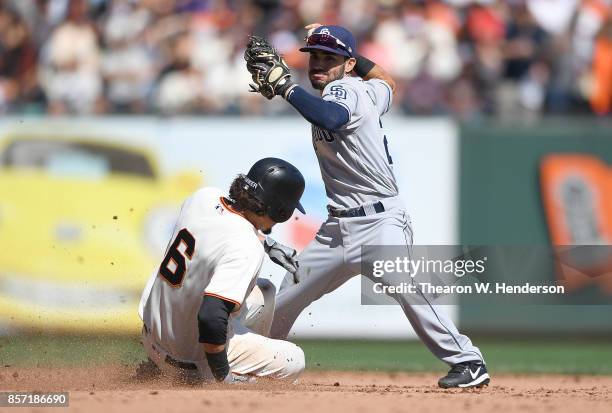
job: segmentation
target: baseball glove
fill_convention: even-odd
[[[276,95],[284,95],[290,89],[293,84],[290,80],[290,70],[282,58],[272,46],[263,38],[255,36],[250,36],[244,56],[247,65],[247,69],[251,74],[254,84],[250,84],[251,91],[260,93],[268,99],[272,99]]]

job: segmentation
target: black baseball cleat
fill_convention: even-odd
[[[489,384],[490,378],[485,365],[479,362],[466,362],[453,365],[447,375],[439,380],[438,383],[439,387],[444,388],[462,388],[481,387]]]

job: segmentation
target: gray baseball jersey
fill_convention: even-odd
[[[381,199],[398,195],[398,189],[392,167],[392,160],[388,150],[388,144],[380,118],[390,109],[392,98],[392,91],[387,83],[378,79],[366,80],[348,76],[329,83],[324,89],[322,98],[342,105],[349,113],[349,121],[340,130],[332,132],[313,125],[312,130],[313,145],[316,152],[330,205],[341,208],[350,208]]]
[[[375,201],[381,201],[385,212],[373,213],[369,208],[368,215],[348,218],[328,217],[313,240],[297,258],[300,265],[296,275],[287,272],[277,296],[274,319],[270,332],[273,339],[286,337],[298,316],[309,304],[344,284],[347,280],[361,272],[361,245],[406,245],[406,255],[410,258],[412,239],[411,223],[403,203],[400,198],[380,117],[389,110],[392,98],[391,90],[385,81],[374,79],[366,81],[351,76],[327,84],[323,92],[323,99],[340,104],[348,110],[350,118],[347,124],[338,131],[332,132],[313,126],[313,141],[330,205],[341,208],[352,208]],[[467,336],[460,334],[448,315],[433,305],[414,305],[414,299],[407,294],[395,294],[391,297],[398,302],[418,335],[436,356],[449,364],[483,360],[481,352]]]

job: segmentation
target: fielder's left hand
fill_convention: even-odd
[[[251,92],[258,92],[268,99],[271,99],[277,95],[285,96],[294,84],[290,81],[291,75],[290,70],[280,54],[263,38],[251,35],[244,54],[244,58],[247,64],[247,70],[251,73],[254,84],[250,84]]]
[[[273,262],[281,266],[294,275],[299,267],[298,261],[296,260],[297,254],[297,250],[279,243],[270,237],[266,237],[263,244],[265,251]]]

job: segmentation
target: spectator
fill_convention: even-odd
[[[263,110],[256,95],[247,93],[248,75],[241,55],[249,33],[267,36],[291,65],[295,79],[307,84],[305,73],[307,56],[297,51],[305,33],[303,26],[308,23],[342,24],[351,29],[358,39],[359,51],[390,71],[397,80],[396,110],[409,114],[449,114],[470,120],[483,115],[518,116],[538,116],[544,113],[575,113],[587,109],[604,115],[610,112],[609,23],[612,0],[175,0],[0,0],[0,47],[0,112],[46,111],[53,114],[128,113],[167,113],[259,114]],[[266,114],[292,111],[274,101],[265,107]]]
[[[499,110],[498,96],[503,90],[502,78],[504,73],[504,58],[503,47],[506,34],[506,21],[508,10],[502,2],[490,5],[478,5],[468,8],[465,30],[466,42],[465,49],[470,51],[465,58],[467,67],[472,77],[475,90],[469,95],[480,102],[478,106],[481,111],[487,114],[493,114]],[[462,89],[466,88],[465,82],[470,80],[464,77],[451,91],[454,95],[458,86]],[[514,86],[510,84],[510,93]],[[476,106],[470,105],[471,109]]]
[[[102,71],[107,87],[106,93],[110,111],[118,113],[143,113],[147,108],[147,99],[150,93],[154,77],[154,66],[151,53],[145,42],[144,32],[151,19],[150,13],[144,8],[126,0],[112,0],[109,14],[104,25],[104,39],[106,46],[102,59]]]
[[[26,102],[40,102],[44,100],[40,93],[35,72],[36,64],[36,50],[31,41],[27,27],[19,15],[8,9],[0,6],[0,113],[18,109],[26,110],[25,106]]]
[[[504,73],[504,78],[497,89],[497,113],[505,117],[516,117],[537,115],[542,111],[546,86],[545,82],[548,78],[548,69],[542,61],[548,38],[544,30],[537,25],[524,3],[508,9],[505,39],[502,49],[505,62]],[[531,67],[538,62],[538,68]]]
[[[208,98],[204,91],[202,79],[202,74],[192,65],[191,60],[192,39],[186,32],[175,37],[172,42],[172,48],[173,54],[170,63],[161,72],[155,97],[155,103],[158,110],[164,114],[189,113],[196,113],[202,110],[206,106],[205,102]]]
[[[87,15],[87,4],[85,0],[70,0],[66,21],[60,24],[52,33],[43,51],[43,63],[41,69],[41,83],[49,101],[49,110],[51,114],[101,112],[103,108],[102,94],[102,81],[100,71],[100,54],[97,35],[93,23]]]

